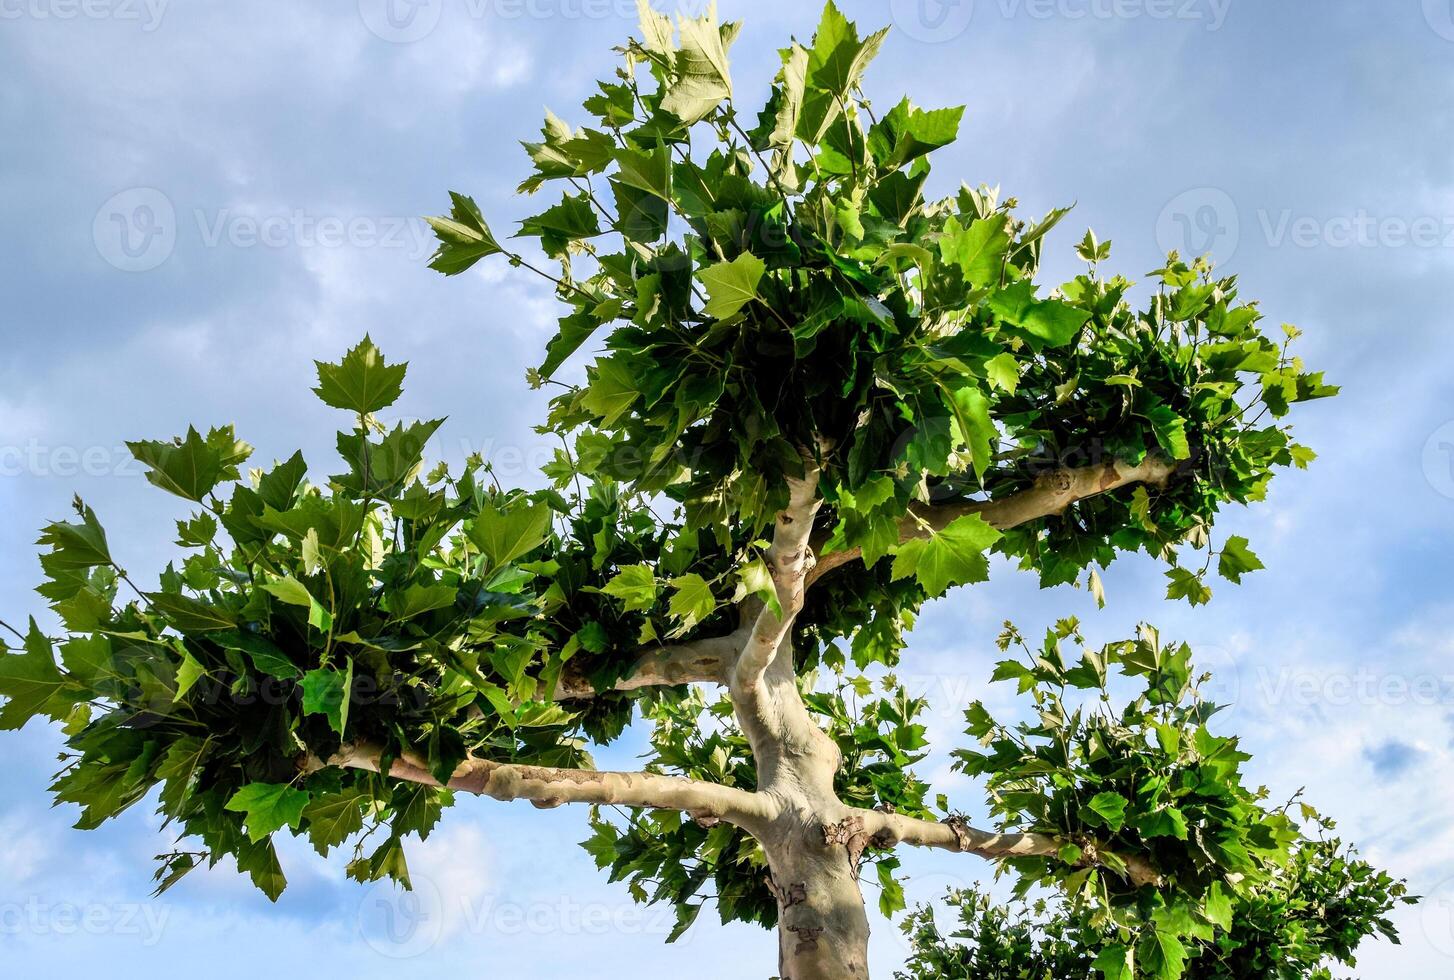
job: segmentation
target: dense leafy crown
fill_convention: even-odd
[[[582,129],[550,115],[521,190],[551,195],[517,232],[557,268],[497,237],[472,199],[456,194],[432,265],[453,276],[496,254],[551,279],[567,310],[532,381],[562,388],[541,431],[562,443],[536,492],[499,487],[483,459],[427,469],[421,453],[440,421],[386,425],[377,417],[400,397],[405,374],[368,340],[319,371],[318,397],[353,418],[337,440],[341,471],[320,476],[301,457],[242,474],[251,451],[228,427],[131,446],[153,483],[197,508],[176,527],[182,556],[148,589],[132,588],[91,509],[44,530],[45,595],[66,631],[52,639],[35,622],[0,664],[1,728],[43,716],[63,723],[70,748],[54,791],[92,828],[160,788],[159,808],[184,841],[157,873],[164,888],[199,862],[231,856],[274,898],[285,885],[271,838],[283,830],[306,835],[319,850],[354,845],[353,877],[407,879],[403,838],[429,835],[451,791],[320,764],[346,743],[366,741],[419,760],[443,782],[465,758],[583,767],[639,713],[653,726],[654,769],[752,789],[755,769],[729,704],[688,688],[618,691],[644,645],[731,633],[742,607],[779,602],[762,553],[792,480],[814,470],[823,504],[813,542],[822,572],[793,626],[810,709],[846,756],[836,786],[844,801],[931,817],[928,788],[910,770],[927,752],[918,701],[890,678],[873,685],[859,671],[895,664],[921,602],[987,576],[995,553],[1055,584],[1100,586],[1096,569],[1139,549],[1168,562],[1169,594],[1204,603],[1212,559],[1231,581],[1262,566],[1241,537],[1215,543],[1210,527],[1222,506],[1262,499],[1274,469],[1312,460],[1282,421],[1294,403],[1335,393],[1287,351],[1296,330],[1268,337],[1259,310],[1204,261],[1170,256],[1139,307],[1128,280],[1102,271],[1111,247],[1088,232],[1076,249],[1087,271],[1052,290],[1035,283],[1043,247],[1065,210],[1028,222],[987,187],[931,197],[930,155],[956,139],[962,109],[872,108],[860,82],[885,33],[862,37],[830,2],[812,42],[786,47],[767,105],[753,117],[738,112],[727,60],[738,27],[707,17],[672,23],[644,6],[641,37],[620,48],[623,65],[585,104]],[[1235,743],[1208,735],[1184,653],[1147,635],[1067,666],[1055,650],[1072,625],[1028,662],[999,668],[1035,696],[1043,723],[1016,731],[972,708],[969,729],[988,749],[958,756],[965,771],[985,776],[1001,825],[1064,836],[1064,855],[1015,862],[1024,882],[1060,885],[1129,956],[1146,935],[1169,939],[1139,959],[1153,975],[1175,976],[1176,943],[1227,929],[1226,902],[1257,890],[1296,847],[1296,826],[1241,785]],[[774,921],[760,847],[742,831],[664,811],[596,823],[588,849],[641,899],[678,902],[684,927],[710,897],[725,917]],[[1106,484],[1014,521],[986,519],[976,501],[1002,501],[1122,466],[1157,477]],[[1062,687],[1101,687],[1112,665],[1147,681],[1147,691],[1123,716],[1063,711]],[[1114,874],[1117,852],[1151,855],[1165,874],[1169,901]],[[889,912],[903,906],[892,857],[873,853]],[[1103,849],[1110,871],[1085,869],[1079,847]],[[602,350],[581,372],[566,365],[590,343]],[[961,508],[951,522],[926,520],[930,507]]]

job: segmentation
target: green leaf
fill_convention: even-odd
[[[567,254],[570,243],[598,236],[602,231],[588,194],[584,192],[574,195],[565,195],[560,203],[537,215],[524,219],[521,223],[519,237],[539,237],[546,253],[554,258],[562,258]]]
[[[523,504],[517,503],[502,509],[486,504],[476,516],[467,533],[469,538],[485,555],[491,569],[498,569],[526,555],[544,543],[549,535],[551,526],[551,511],[547,504]]]
[[[986,379],[995,387],[1010,394],[1014,394],[1017,388],[1019,379],[1019,365],[1014,356],[1008,352],[1004,352],[988,360],[985,365]]]
[[[1199,575],[1185,568],[1176,567],[1164,573],[1169,580],[1166,596],[1169,600],[1186,599],[1193,607],[1205,604],[1211,600],[1212,592]]]
[[[1226,931],[1231,931],[1233,922],[1233,908],[1231,899],[1227,894],[1221,882],[1212,882],[1204,901],[1201,911],[1203,916],[1214,925]]]
[[[1178,937],[1158,929],[1148,931],[1138,944],[1136,957],[1139,967],[1147,977],[1157,980],[1178,980],[1184,973],[1187,951]]]
[[[309,610],[308,624],[321,632],[327,632],[332,626],[333,616],[311,593],[306,586],[290,575],[282,579],[261,584],[261,588],[282,602]]]
[[[975,286],[986,286],[999,283],[1011,238],[1007,230],[1008,215],[999,213],[987,218],[974,221],[964,228],[954,216],[946,222],[944,234],[940,241],[940,253],[946,263],[958,266],[966,280]]]
[[[303,812],[309,838],[315,849],[321,856],[326,856],[331,848],[341,844],[354,834],[362,830],[364,809],[371,799],[371,794],[361,789],[350,789],[337,793],[327,794],[312,799]]]
[[[63,697],[68,681],[56,665],[53,648],[32,618],[22,653],[0,654],[0,695],[8,700],[0,713],[0,731],[17,731],[33,717],[40,715],[56,720],[62,720],[70,710],[73,702]]]
[[[676,49],[673,26],[669,15],[659,13],[650,7],[649,0],[636,0],[645,49],[663,55],[673,55]]]
[[[76,505],[82,519],[80,524],[60,522],[47,524],[36,544],[52,549],[45,557],[46,570],[83,570],[110,565],[112,561],[105,531],[90,508],[81,503],[78,497]]]
[[[734,316],[747,304],[758,297],[758,287],[765,272],[765,263],[750,253],[745,252],[730,262],[722,262],[701,270],[699,276],[705,284],[709,299],[703,310],[707,315],[722,320]]]
[[[748,595],[757,595],[777,617],[782,615],[782,607],[773,578],[763,559],[757,559],[741,567],[738,572],[738,584],[736,602]]]
[[[646,565],[633,565],[622,568],[600,591],[623,601],[623,612],[642,611],[649,610],[655,605],[658,585],[653,569]]]
[[[285,826],[295,830],[299,827],[304,810],[310,800],[307,793],[284,784],[252,783],[238,790],[225,805],[226,810],[245,814],[246,827],[250,841],[257,843]]]
[[[717,609],[717,601],[707,581],[694,572],[671,580],[671,585],[676,591],[671,600],[669,608],[670,615],[680,620],[679,632],[686,632],[710,616]]]
[[[254,885],[266,894],[272,902],[276,902],[286,887],[286,878],[281,869],[275,849],[270,841],[251,843],[239,848],[236,856],[239,870],[248,873]]]
[[[1184,814],[1176,807],[1167,807],[1148,816],[1142,817],[1137,823],[1137,828],[1144,838],[1173,837],[1179,840],[1186,840],[1188,835],[1188,826]]]
[[[341,672],[333,669],[321,668],[310,671],[304,675],[301,682],[304,714],[322,714],[327,716],[330,726],[340,737],[344,736],[349,714],[354,663],[349,660],[345,671]]]
[[[996,292],[989,300],[989,306],[1005,323],[1015,328],[1011,333],[1018,333],[1031,340],[1037,349],[1042,347],[1055,348],[1064,346],[1074,340],[1091,316],[1090,312],[1054,299],[1040,300],[1035,298],[1035,286],[1029,279],[1022,279]]]
[[[661,101],[662,109],[673,114],[688,126],[702,120],[733,94],[726,50],[736,33],[735,25],[718,25],[714,0],[703,18],[679,17],[679,48],[675,56],[675,78],[667,83],[665,96]]]
[[[977,387],[967,386],[952,392],[950,398],[950,406],[953,412],[957,442],[969,448],[976,478],[982,480],[992,460],[993,444],[999,436],[990,415],[988,397]]]
[[[347,352],[340,363],[315,362],[319,384],[313,391],[326,405],[363,415],[375,413],[395,403],[402,394],[404,381],[408,368],[407,362],[390,366],[367,334],[359,344]]]
[[[207,639],[225,649],[246,653],[256,669],[260,672],[282,680],[294,680],[302,676],[302,671],[272,642],[257,634],[239,630],[211,633]]]
[[[942,530],[925,539],[916,539],[900,545],[892,567],[894,581],[914,575],[930,596],[940,596],[952,586],[985,581],[988,577],[988,560],[984,552],[1000,539],[1001,533],[974,513],[959,518]]]
[[[152,611],[163,616],[172,627],[182,633],[203,633],[234,629],[238,623],[233,613],[214,604],[183,595],[171,593],[146,593],[145,597]]]
[[[1219,570],[1222,576],[1236,584],[1240,584],[1243,575],[1250,572],[1264,569],[1265,565],[1249,548],[1249,540],[1242,536],[1231,536],[1223,547],[1219,561]]]
[[[238,467],[250,457],[253,448],[236,439],[231,426],[211,430],[205,439],[195,428],[189,427],[186,436],[169,442],[157,441],[128,442],[127,446],[136,460],[148,468],[147,479],[154,485],[187,500],[200,503],[224,480],[236,480],[239,476]]]
[[[197,682],[202,677],[206,675],[206,671],[198,661],[189,653],[184,651],[182,663],[176,673],[177,687],[174,702],[180,702]]]
[[[1098,817],[1102,825],[1113,833],[1118,833],[1124,824],[1128,801],[1122,796],[1114,792],[1101,792],[1086,802],[1086,808]]]
[[[1189,459],[1191,454],[1186,429],[1186,421],[1169,407],[1157,401],[1145,412],[1156,438],[1161,447],[1175,460]]]
[[[485,222],[478,206],[472,198],[451,191],[452,211],[448,217],[434,217],[426,218],[440,243],[428,266],[448,276],[457,275],[469,269],[481,259],[503,251]]]
[[[590,384],[580,400],[583,407],[599,416],[603,427],[612,426],[640,397],[639,378],[634,372],[632,364],[624,357],[614,356],[598,360],[590,374]]]
[[[856,25],[848,20],[831,0],[829,0],[814,35],[808,69],[808,78],[814,87],[825,90],[835,103],[846,101],[858,85],[868,65],[877,54],[887,33],[887,28],[876,32],[865,39],[859,39]]]
[[[896,858],[886,858],[877,863],[876,874],[880,888],[879,907],[881,914],[890,919],[906,907],[903,887],[894,874],[900,863]]]
[[[964,106],[927,111],[913,108],[906,97],[890,111],[882,120],[870,129],[868,140],[869,149],[881,168],[896,170],[911,161],[950,144],[957,139],[959,126],[964,112]]]
[[[1103,948],[1091,966],[1102,973],[1104,980],[1135,980],[1134,952],[1124,945],[1116,944]]]

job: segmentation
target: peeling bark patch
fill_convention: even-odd
[[[857,871],[864,849],[870,841],[861,816],[848,816],[836,824],[827,825],[823,828],[825,844],[844,846],[847,850],[851,866]]]
[[[772,877],[768,876],[765,880],[766,885],[783,910],[805,903],[807,899],[806,882],[790,883],[786,888],[780,887]]]
[[[972,846],[972,840],[967,823],[961,816],[949,816],[943,822],[954,834],[958,847],[961,852],[969,851]]]
[[[794,951],[794,955],[802,955],[816,950],[818,946],[818,940],[825,930],[821,927],[787,926],[787,930],[795,935],[798,941]]]

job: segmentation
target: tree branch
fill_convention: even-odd
[[[630,673],[608,690],[623,692],[655,687],[666,687],[692,683],[726,683],[728,672],[749,635],[745,628],[731,634],[649,649],[641,651]],[[558,681],[555,694],[556,700],[584,699],[595,697],[598,693],[590,679],[583,674],[570,671],[569,665]]]
[[[774,584],[780,612],[766,605],[760,611],[735,666],[736,688],[745,691],[754,690],[779,649],[796,614],[802,608],[807,577],[811,574],[815,561],[809,542],[812,535],[814,520],[822,503],[817,492],[820,470],[815,461],[805,458],[806,472],[802,479],[789,478],[790,499],[788,507],[778,514],[773,540],[765,556],[766,563]]]
[[[715,818],[746,827],[760,826],[771,819],[775,812],[772,801],[766,796],[737,788],[683,778],[643,772],[611,772],[557,768],[469,759],[460,765],[446,785],[452,789],[503,801],[528,800],[542,810],[568,803],[616,804],[630,807],[681,810],[697,818]],[[309,758],[306,770],[334,767],[380,772],[384,751],[380,746],[358,743],[344,745],[328,759]],[[412,752],[394,760],[387,775],[399,780],[435,787],[442,785],[430,771],[425,760]]]
[[[1089,467],[1059,469],[1040,475],[1031,488],[994,500],[963,500],[934,504],[911,504],[912,515],[900,522],[901,541],[906,541],[942,530],[960,517],[976,513],[998,530],[1007,530],[1040,518],[1060,514],[1076,502],[1134,484],[1164,485],[1176,472],[1178,464],[1161,458],[1148,456],[1141,464],[1134,466],[1116,461]],[[810,586],[827,573],[860,557],[862,549],[850,548],[820,556],[816,566],[807,575],[806,584]],[[827,534],[816,541],[820,549],[826,543]]]
[[[1044,834],[998,834],[973,828],[957,818],[938,823],[898,814],[861,810],[857,812],[864,820],[864,829],[875,846],[891,848],[901,843],[973,854],[992,860],[1020,857],[1055,857],[1065,841]],[[1158,886],[1162,880],[1158,871],[1141,857],[1118,857],[1134,884]],[[1083,852],[1081,866],[1105,866],[1106,862],[1092,846],[1077,842]]]

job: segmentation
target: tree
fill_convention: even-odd
[[[481,458],[425,471],[423,448],[440,423],[383,424],[407,374],[366,339],[336,363],[319,363],[317,396],[354,419],[337,441],[343,472],[314,478],[301,454],[242,476],[251,451],[228,426],[130,446],[154,484],[197,508],[176,529],[184,555],[149,592],[131,584],[91,508],[43,530],[42,587],[65,633],[52,638],[33,620],[0,664],[1,729],[43,717],[63,724],[69,747],[53,792],[91,829],[152,794],[180,841],[156,872],[160,890],[229,854],[274,899],[286,883],[271,839],[282,831],[306,836],[320,852],[352,847],[351,877],[409,882],[404,839],[428,836],[456,793],[594,807],[587,851],[639,900],[673,902],[684,930],[710,899],[723,917],[779,927],[783,978],[865,977],[868,923],[858,879],[872,865],[886,912],[903,908],[894,849],[908,844],[978,855],[1030,886],[1055,889],[1096,927],[1092,963],[1107,979],[1181,976],[1189,951],[1229,934],[1228,907],[1254,898],[1302,846],[1298,824],[1241,784],[1237,743],[1209,733],[1185,651],[1154,634],[1067,658],[1079,625],[1059,623],[1030,661],[995,668],[1044,702],[1041,728],[1014,733],[971,705],[967,731],[990,750],[959,755],[963,768],[986,778],[996,827],[975,829],[911,771],[926,749],[917,700],[890,676],[921,604],[1010,566],[1102,594],[1097,568],[1138,550],[1167,563],[1168,595],[1206,603],[1212,564],[1231,582],[1262,566],[1244,537],[1212,537],[1221,508],[1261,500],[1275,469],[1312,461],[1284,423],[1292,405],[1336,393],[1261,325],[1262,313],[1204,261],[1170,256],[1140,309],[1127,279],[1101,273],[1111,247],[1088,232],[1076,249],[1087,271],[1044,295],[1035,281],[1046,237],[1067,212],[1027,222],[987,187],[927,198],[931,154],[956,139],[962,109],[872,108],[860,84],[885,32],[864,36],[830,3],[810,44],[790,43],[766,105],[754,120],[737,112],[727,55],[739,29],[709,15],[674,25],[642,4],[641,36],[620,49],[624,66],[583,104],[589,127],[548,117],[521,190],[565,189],[519,228],[558,269],[509,248],[464,194],[438,219],[434,269],[455,276],[494,256],[550,279],[566,311],[531,382],[561,388],[540,431],[562,442],[539,490],[502,488]],[[640,773],[597,772],[588,749],[617,738],[635,718],[651,726],[654,756]],[[1102,691],[1111,666],[1149,685],[1127,716],[1063,710],[1066,690]],[[555,377],[591,341],[604,347],[576,384]]]

